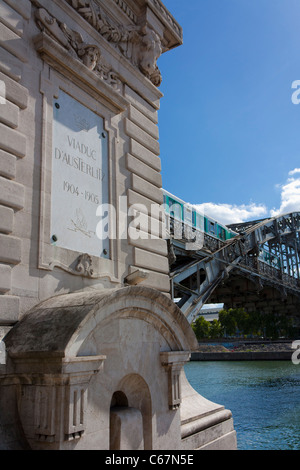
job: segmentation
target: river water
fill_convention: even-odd
[[[232,412],[239,450],[300,450],[300,365],[295,365],[290,361],[280,361],[272,362],[266,361],[234,362],[190,362],[185,367],[186,376],[194,389],[204,397],[216,403],[223,405]]]

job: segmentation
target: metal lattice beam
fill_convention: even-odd
[[[202,234],[202,239],[189,228],[185,227],[175,227],[177,234],[182,232],[182,238],[171,238],[170,247],[173,254],[173,262],[171,266],[171,282],[173,299],[180,298],[178,304],[191,324],[203,306],[212,296],[215,290],[228,281],[232,275],[236,276],[247,277],[259,286],[269,285],[281,292],[284,299],[289,294],[300,299],[300,213],[292,213],[272,218],[231,226],[229,227],[239,235],[229,241],[223,242]],[[175,232],[173,222],[173,233]]]

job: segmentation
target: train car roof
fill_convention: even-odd
[[[173,198],[179,202],[183,204],[187,205],[193,208],[200,213],[200,212],[193,203],[188,203],[180,198],[176,196],[168,191],[164,189],[162,189],[163,192],[169,196]],[[216,223],[222,227],[226,228],[226,229],[231,231],[232,233],[236,233],[236,232],[226,225],[222,223],[221,223],[212,217],[207,215],[203,212],[202,214],[208,219],[215,223]]]
[[[165,193],[169,196],[182,203],[183,204],[187,204],[191,206],[193,205],[189,203],[188,203],[185,201],[184,201],[178,197],[164,189],[163,190],[164,194]]]

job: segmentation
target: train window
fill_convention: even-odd
[[[196,226],[196,213],[197,212],[193,211],[192,216],[192,223],[195,228]]]
[[[182,220],[182,209],[180,204],[176,201],[170,198],[169,197],[169,202],[170,216],[180,220]]]
[[[192,223],[192,211],[189,206],[184,206],[184,223],[187,224],[191,225]]]
[[[225,240],[226,238],[226,233],[224,228],[223,227],[219,227],[219,235],[220,239]]]
[[[197,214],[197,228],[201,230],[199,231],[205,231],[205,221],[203,215]]]
[[[214,234],[215,234],[215,225],[214,223],[210,221],[209,224],[209,231]]]

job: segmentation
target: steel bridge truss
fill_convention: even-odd
[[[172,297],[181,309],[190,323],[196,318],[204,304],[214,297],[214,293],[222,286],[230,283],[233,278],[246,278],[255,284],[258,296],[265,286],[269,286],[279,292],[283,302],[289,295],[298,300],[300,306],[300,212],[283,215],[278,217],[229,226],[238,234],[235,238],[225,242],[216,239],[206,234],[195,232],[192,228],[174,220],[167,219],[167,226],[169,233],[169,256]],[[221,294],[217,300],[223,301]]]

